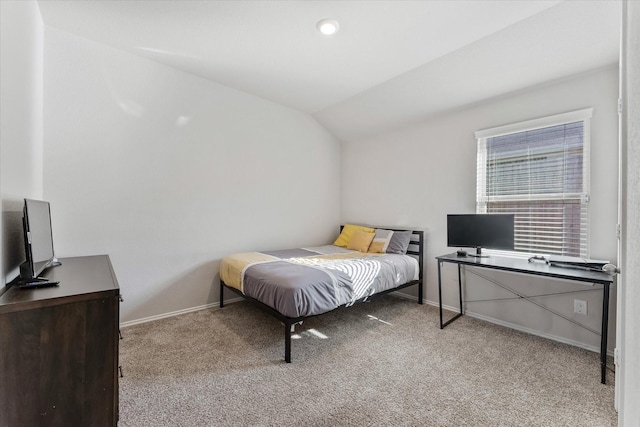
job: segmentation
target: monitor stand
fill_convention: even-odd
[[[487,254],[482,254],[482,248],[480,247],[476,247],[476,252],[475,254],[469,253],[468,256],[470,256],[478,258],[487,258],[491,256]]]
[[[30,278],[24,278],[18,277],[11,283],[18,288],[23,289],[41,288],[42,287],[57,286],[61,282],[42,277]]]

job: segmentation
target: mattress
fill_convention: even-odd
[[[247,296],[255,299],[274,309],[286,317],[294,318],[315,315],[330,311],[340,306],[353,304],[357,301],[379,292],[391,289],[418,279],[419,275],[418,261],[409,255],[364,253],[330,245],[325,246],[273,251],[240,253],[227,256],[221,261],[220,276],[226,285],[237,289]]]

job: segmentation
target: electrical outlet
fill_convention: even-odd
[[[582,300],[576,300],[578,299],[574,300],[574,312],[579,314],[583,314],[586,315],[587,313],[587,302]]]

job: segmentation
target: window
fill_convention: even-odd
[[[476,132],[478,144],[477,159],[477,213],[515,213],[515,251],[529,254],[562,255],[588,258],[589,152],[590,119],[592,108]]]

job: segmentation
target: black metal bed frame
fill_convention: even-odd
[[[225,287],[226,288],[241,296],[246,300],[274,317],[284,324],[285,337],[285,363],[291,363],[291,342],[293,329],[295,325],[311,318],[327,313],[327,312],[314,315],[297,317],[294,318],[285,316],[280,313],[276,310],[254,298],[244,295],[239,289],[227,286],[221,278],[220,283],[220,308],[224,307],[224,301],[223,296]],[[424,247],[424,231],[420,230],[409,230],[413,233],[407,254],[416,256],[419,264],[419,279],[411,281],[394,288],[382,291],[370,296],[359,299],[356,303],[363,302],[414,285],[418,285],[418,303],[423,305],[423,269]],[[395,231],[410,231],[401,229],[386,228],[384,229]],[[347,307],[347,305],[342,305],[331,311]],[[417,250],[411,248],[417,246]]]

